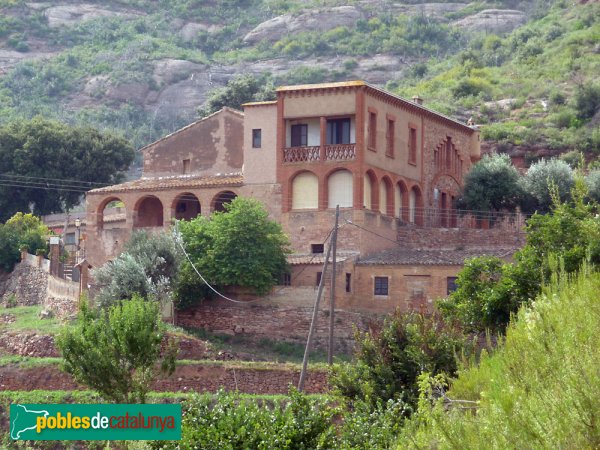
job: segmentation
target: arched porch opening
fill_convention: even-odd
[[[192,193],[187,192],[178,195],[174,200],[172,206],[172,217],[178,220],[190,220],[201,214],[201,205],[199,199]]]
[[[134,219],[133,228],[139,228],[162,227],[164,222],[163,215],[163,204],[158,198],[152,195],[148,195],[139,200],[134,208]]]
[[[224,205],[229,203],[237,197],[237,194],[232,191],[221,191],[213,198],[212,203],[212,212],[221,212],[225,211]]]

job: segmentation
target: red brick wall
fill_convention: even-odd
[[[399,227],[397,231],[397,237],[398,241],[412,248],[419,249],[445,249],[452,250],[458,247],[469,248],[512,248],[516,249],[522,247],[525,243],[525,233],[516,229],[508,230],[502,227],[491,229],[464,229],[442,228],[431,228]]]

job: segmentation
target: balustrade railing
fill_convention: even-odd
[[[331,144],[325,146],[325,160],[336,160],[340,161],[347,160],[354,160],[356,156],[356,144]]]
[[[433,208],[402,208],[399,212],[399,220],[401,224],[418,226],[428,228],[451,228],[474,229],[502,229],[508,231],[523,231],[527,216],[521,213],[464,210]]]
[[[283,162],[287,163],[300,162],[309,162],[316,161],[320,160],[320,146],[311,146],[309,147],[292,147],[284,148],[284,157]]]

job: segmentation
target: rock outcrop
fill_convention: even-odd
[[[527,19],[523,12],[516,10],[507,10],[489,9],[464,18],[453,23],[454,26],[470,31],[496,33],[500,34],[509,32],[518,27],[526,23]]]

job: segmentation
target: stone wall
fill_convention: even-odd
[[[481,248],[485,249],[496,248],[518,249],[525,244],[525,233],[514,226],[512,230],[508,230],[504,227],[500,227],[491,229],[465,229],[443,228],[433,228],[399,227],[397,231],[397,238],[400,243],[414,249],[440,249],[452,250],[458,248]]]
[[[231,303],[224,300],[209,300],[189,309],[177,313],[177,325],[192,328],[202,328],[216,333],[229,334],[242,334],[259,339],[264,338],[299,343],[305,343],[307,338],[313,309],[312,304],[304,306],[284,304],[278,305],[268,300],[244,304]],[[334,334],[336,351],[347,353],[353,348],[354,342],[353,337],[355,329],[366,330],[379,320],[380,316],[366,313],[358,313],[341,310],[336,310]],[[317,321],[314,342],[315,348],[327,348],[328,339],[329,321],[328,301],[323,298]]]
[[[13,271],[8,278],[1,289],[1,304],[6,305],[8,300],[14,298],[16,302],[15,306],[26,306],[42,304],[47,300],[47,294],[48,272],[42,269],[35,267],[26,260],[24,260],[16,265]]]

